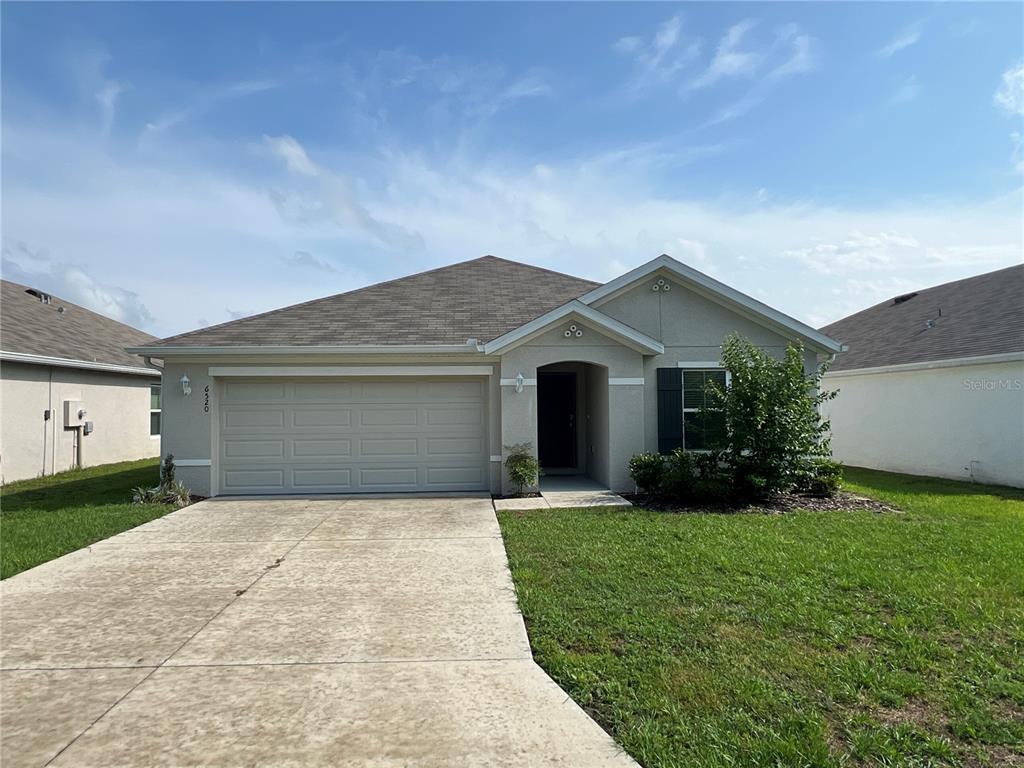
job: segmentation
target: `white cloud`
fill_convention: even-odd
[[[312,161],[300,143],[292,137],[286,135],[278,137],[264,137],[265,142],[275,154],[282,158],[291,173],[311,180],[310,184],[298,189],[287,190],[279,188],[271,190],[270,197],[281,216],[298,225],[314,225],[319,222],[329,222],[352,234],[361,235],[382,246],[418,250],[423,248],[423,240],[417,233],[374,215],[359,198],[354,186],[344,174],[321,167]]]
[[[120,83],[113,81],[106,81],[98,91],[95,96],[101,110],[102,132],[109,135],[115,116],[117,101],[124,88]]]
[[[671,81],[679,72],[696,59],[699,54],[701,44],[698,39],[686,37],[683,33],[683,24],[681,16],[674,15],[660,24],[649,41],[639,36],[628,36],[619,38],[612,47],[615,52],[632,57],[634,65],[634,76],[626,88],[636,94],[654,85]]]
[[[995,104],[1008,113],[1014,115],[1024,115],[1024,60],[1003,72],[1000,85],[993,97]]]
[[[142,142],[150,141],[171,130],[187,122],[201,117],[213,111],[226,102],[278,88],[280,84],[277,80],[263,79],[221,83],[196,89],[197,95],[192,103],[166,112],[146,124],[144,132],[140,138]]]
[[[294,267],[318,270],[325,272],[335,273],[339,271],[324,258],[310,253],[311,252],[300,250],[291,255],[282,257],[285,263]]]
[[[790,23],[779,30],[774,48],[789,51],[789,56],[771,70],[767,76],[771,79],[780,79],[812,71],[818,66],[819,55],[817,50],[818,46],[817,40],[809,35],[800,31],[799,26]]]
[[[738,77],[750,77],[758,71],[764,60],[764,54],[753,50],[742,50],[741,45],[746,35],[757,23],[751,19],[746,19],[730,27],[719,42],[712,60],[704,73],[690,82],[690,88],[703,88],[711,85],[723,78]]]
[[[889,99],[890,103],[895,104],[900,104],[912,101],[918,97],[921,91],[921,86],[916,75],[911,74],[900,79]]]
[[[801,31],[796,24],[788,24],[778,29],[774,42],[764,54],[763,59],[766,63],[767,70],[744,95],[720,108],[703,124],[705,128],[736,119],[743,116],[767,100],[776,89],[788,78],[812,71],[818,66],[820,56],[818,40]]]
[[[274,153],[285,160],[288,170],[301,175],[313,177],[320,174],[320,170],[309,158],[304,148],[292,136],[286,136],[274,137],[264,136],[264,140]]]
[[[890,57],[898,52],[916,44],[920,40],[922,33],[922,22],[918,21],[909,25],[884,45],[875,51],[875,55],[879,57],[886,58]]]
[[[629,54],[637,52],[643,44],[643,39],[638,36],[625,36],[620,38],[614,43],[612,47],[615,52],[623,54]]]
[[[346,156],[284,136],[269,137],[259,151],[234,145],[171,146],[173,154],[143,160],[80,132],[23,130],[8,121],[4,130],[5,190],[2,224],[6,244],[22,241],[49,249],[53,263],[75,265],[112,299],[92,295],[93,306],[115,303],[123,318],[161,335],[188,329],[200,316],[216,323],[229,318],[225,306],[263,311],[490,252],[603,281],[666,251],[750,294],[762,290],[772,305],[795,316],[824,322],[850,312],[870,297],[856,281],[903,282],[920,287],[1019,262],[1022,249],[1020,190],[1004,198],[975,203],[937,200],[862,208],[791,202],[775,190],[769,199],[704,199],[681,182],[676,193],[657,192],[651,177],[668,162],[684,164],[721,148],[645,144],[538,164],[536,157],[517,159],[471,148],[444,155],[393,147]],[[334,267],[337,273],[315,267],[299,251]],[[132,309],[131,294],[145,310]]]

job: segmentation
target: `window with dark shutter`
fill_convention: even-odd
[[[657,404],[658,426],[658,452],[666,455],[676,448],[683,446],[683,423],[682,370],[675,366],[674,368],[657,368]]]

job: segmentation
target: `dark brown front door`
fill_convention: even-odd
[[[538,425],[539,459],[542,468],[572,468],[576,466],[576,374],[571,372],[538,372]]]

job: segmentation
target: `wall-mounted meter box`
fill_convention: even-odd
[[[85,406],[81,401],[75,400],[64,400],[64,428],[76,428],[82,426],[85,418]]]
[[[83,425],[83,434],[88,435],[92,433],[94,429],[93,421],[85,421]]]

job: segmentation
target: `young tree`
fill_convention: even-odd
[[[723,348],[722,363],[730,375],[728,385],[709,384],[709,418],[717,414],[720,421],[724,418],[723,455],[733,479],[735,493],[750,497],[762,497],[791,488],[815,459],[830,456],[829,440],[830,423],[821,416],[820,405],[836,396],[837,391],[821,391],[820,383],[827,366],[821,366],[811,373],[805,372],[802,345],[789,345],[782,360],[777,360],[738,334],[730,334]]]

